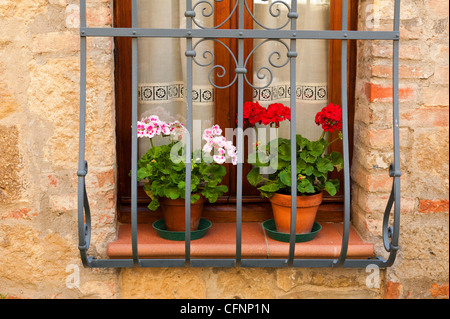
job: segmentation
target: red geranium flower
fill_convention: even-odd
[[[290,108],[285,106],[280,103],[275,103],[270,105],[267,109],[263,107],[257,102],[245,102],[244,105],[243,115],[244,119],[244,128],[248,127],[252,127],[257,124],[269,125],[274,123],[276,127],[279,127],[279,123],[285,120],[290,120]]]
[[[331,103],[326,107],[324,107],[321,111],[317,113],[315,121],[318,126],[322,125],[322,129],[326,132],[334,132],[335,130],[342,131],[342,110],[340,106]]]

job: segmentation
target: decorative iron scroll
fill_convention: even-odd
[[[231,12],[227,18],[216,26],[215,26],[211,28],[206,27],[200,24],[196,18],[195,18],[197,14],[196,11],[199,6],[205,5],[207,7],[204,7],[201,11],[202,16],[206,18],[208,18],[214,15],[215,9],[214,4],[210,2],[212,1],[206,0],[200,0],[193,6],[193,10],[191,12],[187,12],[186,15],[188,17],[192,17],[192,20],[194,24],[198,27],[202,29],[217,29],[221,27],[227,22],[229,21],[236,11],[237,8],[239,3],[238,0],[234,0],[235,2],[234,6]],[[223,2],[223,0],[214,0],[214,2]]]
[[[287,21],[282,25],[276,28],[270,28],[266,26],[263,25],[253,14],[247,3],[247,0],[244,0],[244,2],[246,10],[256,24],[257,24],[262,28],[268,30],[279,30],[283,29],[290,24],[290,19],[294,18],[298,18],[298,14],[295,12],[291,12],[291,8],[286,2],[279,0],[272,2],[269,7],[269,12],[271,16],[275,18],[279,18],[281,15],[281,10],[278,8],[276,8],[276,12],[273,11],[274,6],[278,4],[280,4],[286,7],[289,12],[287,15]],[[267,1],[268,3],[268,0],[261,0],[263,1]]]
[[[218,76],[216,77],[223,78],[226,74],[226,68],[221,65],[214,64],[215,60],[214,52],[210,50],[205,50],[201,55],[205,62],[200,62],[197,54],[195,54],[193,60],[198,66],[203,67],[207,67],[213,65],[208,74],[208,79],[211,85],[218,89],[224,89],[232,86],[236,81],[238,77],[236,74],[233,80],[228,84],[224,86],[220,86],[216,84],[213,78],[213,75]],[[230,48],[226,44],[221,41],[217,39],[200,39],[193,47],[194,53],[199,44],[205,41],[213,41],[218,43],[226,49],[232,58],[234,62],[236,69],[238,66],[238,62],[235,56]]]

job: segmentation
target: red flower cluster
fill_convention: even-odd
[[[334,132],[335,130],[339,131],[342,130],[342,110],[340,106],[330,103],[328,106],[323,108],[322,111],[318,112],[316,116],[315,121],[317,125],[322,125],[323,130],[326,132]]]
[[[279,123],[285,120],[290,120],[290,108],[285,106],[280,103],[276,103],[269,105],[267,109],[263,107],[257,102],[245,102],[244,105],[244,128],[251,127],[258,123],[259,124],[267,125],[274,124],[279,128]]]

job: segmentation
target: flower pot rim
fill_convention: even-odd
[[[311,195],[299,196],[297,196],[297,207],[307,207],[318,206],[322,203],[323,193],[324,192],[319,192],[321,193]],[[287,195],[278,193],[275,193],[269,200],[271,203],[277,205],[287,207],[291,207],[291,195]]]
[[[297,194],[297,198],[305,198],[305,197],[309,198],[315,196],[320,196],[318,195],[322,196],[323,195],[323,191],[320,191],[320,192],[312,194],[298,195]],[[293,196],[289,194],[284,194],[276,192],[276,193],[273,194],[276,195],[289,197]]]
[[[170,198],[164,196],[160,198],[160,201],[164,203],[165,205],[169,205],[170,207],[171,203],[173,206],[185,205],[185,198],[170,199]],[[206,202],[206,198],[203,195],[199,194],[197,194],[201,197],[194,203],[190,205],[195,205],[202,204]]]

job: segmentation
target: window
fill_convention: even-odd
[[[386,268],[393,264],[398,250],[400,206],[400,186],[399,107],[399,42],[400,0],[394,0],[394,31],[349,31],[347,20],[349,11],[355,12],[357,2],[342,0],[342,20],[333,18],[341,8],[339,0],[330,2],[330,25],[334,28],[341,22],[342,28],[336,31],[320,30],[299,30],[294,28],[298,17],[297,4],[328,4],[325,0],[310,1],[294,0],[288,14],[293,30],[270,29],[266,30],[245,29],[241,26],[251,20],[244,17],[249,15],[254,20],[251,8],[258,3],[250,0],[236,0],[236,6],[229,10],[224,7],[222,13],[230,18],[226,30],[209,29],[201,31],[191,27],[176,29],[130,28],[129,23],[129,7],[115,7],[117,17],[123,17],[115,20],[124,28],[86,28],[86,0],[80,0],[81,65],[80,94],[80,145],[78,177],[78,216],[79,248],[83,264],[90,267],[132,267],[136,265],[143,267],[180,267],[184,266],[221,267],[237,266],[248,267],[364,267],[371,264]],[[362,256],[357,253],[365,249],[364,244],[350,226],[350,188],[349,151],[352,139],[347,125],[351,118],[352,108],[343,107],[343,142],[344,164],[344,217],[339,230],[335,228],[333,232],[337,237],[330,242],[313,243],[309,250],[317,251],[319,244],[332,250],[324,255],[299,254],[304,259],[296,259],[295,227],[290,228],[289,245],[283,245],[284,253],[288,247],[288,260],[282,252],[281,259],[267,243],[262,245],[262,251],[253,257],[243,253],[246,245],[255,248],[251,237],[244,241],[241,235],[250,235],[242,229],[251,227],[252,223],[245,223],[252,218],[245,215],[246,211],[255,213],[256,219],[260,222],[268,210],[264,208],[265,204],[248,193],[243,200],[241,193],[237,192],[236,199],[236,222],[232,223],[236,229],[235,246],[235,258],[219,258],[222,256],[214,252],[215,260],[203,255],[195,255],[191,261],[191,243],[189,230],[185,231],[186,238],[184,245],[185,259],[170,259],[164,248],[162,256],[146,256],[141,260],[138,251],[138,219],[137,212],[134,208],[136,203],[136,184],[132,182],[132,210],[130,227],[120,228],[130,232],[115,242],[116,248],[124,247],[125,255],[116,254],[117,259],[98,260],[88,255],[91,231],[91,222],[89,204],[86,191],[85,178],[87,171],[87,163],[84,158],[85,127],[86,121],[86,95],[87,37],[104,37],[113,36],[117,41],[117,84],[118,99],[117,126],[119,139],[118,143],[120,183],[119,190],[121,198],[120,207],[121,222],[126,221],[127,194],[125,188],[129,169],[126,162],[130,154],[125,152],[129,144],[131,120],[129,106],[129,97],[132,96],[132,111],[137,118],[138,102],[138,82],[135,76],[131,78],[134,92],[130,91],[129,70],[133,70],[132,74],[136,76],[137,60],[132,58],[130,69],[130,52],[127,48],[127,38],[132,38],[133,48],[131,52],[134,57],[137,52],[136,46],[138,39],[149,37],[186,38],[188,44],[192,46],[193,38],[200,39],[194,46],[208,39],[227,47],[216,39],[222,36],[230,39],[228,51],[232,56],[236,49],[234,41],[238,38],[238,61],[234,70],[238,78],[238,90],[240,97],[238,103],[239,113],[241,113],[244,100],[251,99],[258,87],[246,78],[247,84],[255,90],[248,90],[243,94],[245,73],[250,69],[249,64],[244,64],[244,47],[252,53],[260,46],[254,42],[249,44],[249,39],[269,39],[286,46],[280,39],[292,39],[292,45],[305,39],[330,40],[330,53],[328,78],[329,90],[329,100],[339,104],[337,86],[341,86],[342,104],[346,107],[349,99],[352,104],[355,63],[347,63],[349,58],[354,60],[355,43],[348,52],[348,43],[357,40],[393,40],[393,102],[394,162],[390,165],[389,176],[393,178],[392,190],[385,211],[382,228],[384,248],[390,254],[386,260],[381,257],[374,257],[366,251]],[[226,86],[230,94],[218,99],[216,94],[208,96],[215,99],[213,120],[233,124],[235,116],[235,89],[231,84]],[[222,205],[211,205],[210,217],[218,218],[213,222],[230,219],[230,205],[233,201],[233,187],[228,196],[222,199]],[[199,3],[212,6],[228,2],[216,1],[199,1],[192,7],[185,11],[186,21],[197,24],[194,9]],[[268,9],[271,15],[276,18],[280,12],[274,5],[288,6],[284,1],[272,1]],[[253,70],[257,69],[254,81],[266,79],[259,73],[265,68],[260,66],[254,55],[253,59]],[[294,50],[287,53],[290,58],[291,74],[296,75],[295,62],[298,56]],[[216,55],[224,59],[220,77],[226,81],[225,72],[228,59],[217,50]],[[244,177],[241,170],[243,163],[238,163],[239,172],[235,184],[239,190]],[[239,4],[239,30],[231,29],[236,26],[232,13]],[[138,13],[137,0],[131,0],[133,4],[133,23],[136,27]],[[141,216],[147,211],[145,198],[140,196]],[[193,50],[185,51],[190,66],[195,55]],[[137,139],[132,138],[133,158],[137,157]],[[193,72],[189,66],[187,74],[189,88],[191,88]],[[296,117],[291,117],[291,133],[298,129],[295,125]],[[296,77],[291,76],[290,87],[297,89]],[[297,105],[296,96],[290,94],[290,105]],[[269,54],[269,60],[275,56],[280,59],[282,55],[274,51]],[[195,97],[186,100],[190,112]],[[347,56],[339,56],[336,43],[340,41],[342,54]],[[203,9],[201,14],[205,17],[212,16],[211,12]],[[394,207],[393,226],[390,226],[390,214]],[[336,72],[337,60],[341,59],[340,72]],[[225,226],[226,237],[219,236],[218,240],[226,239],[230,235]],[[342,242],[338,248],[331,245],[336,240]],[[329,212],[333,207],[331,203],[326,206],[324,211]],[[186,224],[192,221],[188,213],[185,217]],[[238,151],[245,147],[239,139]],[[290,160],[295,163],[297,159],[292,152]],[[136,178],[136,165],[133,165],[132,174]],[[358,259],[348,259],[351,247],[353,251],[352,257]],[[233,174],[231,172],[229,186],[233,185]],[[212,51],[205,50],[202,56],[210,55]],[[192,0],[186,0],[186,6],[192,6]],[[148,84],[142,81],[141,92]],[[240,210],[241,201],[248,207]],[[295,219],[295,211],[291,209],[291,217]],[[295,146],[296,140],[291,139],[291,146]],[[240,219],[242,211],[244,213],[243,224]],[[197,246],[196,249],[203,253],[205,250]],[[208,246],[214,250],[217,243]],[[158,92],[158,99],[163,96],[162,92]],[[141,229],[150,225],[140,224]],[[141,95],[141,99],[152,97]],[[176,22],[179,17],[172,15]],[[295,195],[291,201],[297,201]],[[245,63],[252,63],[248,58]],[[294,183],[291,190],[295,191]],[[187,180],[191,174],[186,174]],[[335,256],[340,249],[339,256]],[[190,90],[187,95],[191,96]]]
[[[139,39],[139,67],[140,71],[139,90],[141,114],[147,110],[160,115],[166,112],[168,116],[182,120],[184,110],[182,97],[183,83],[183,39]],[[299,63],[299,74],[305,74],[307,78],[298,80],[297,87],[300,96],[297,107],[299,113],[308,109],[326,106],[326,102],[340,104],[340,53],[340,40],[300,40],[298,46],[305,53],[301,55],[304,61]],[[115,38],[117,139],[118,169],[118,196],[119,222],[130,223],[130,195],[131,143],[131,38]],[[194,89],[199,97],[197,105],[202,111],[194,115],[206,122],[210,121],[218,124],[222,127],[236,128],[235,115],[237,111],[237,91],[236,84],[224,89],[216,89],[207,82],[209,68],[198,68],[198,74],[194,74]],[[138,1],[140,16],[139,27],[182,28],[184,17],[183,1]],[[306,12],[298,20],[307,21],[298,28],[339,30],[341,26],[342,0],[319,0],[315,1],[299,1],[299,12]],[[215,203],[206,206],[204,215],[214,221],[231,221],[235,219],[236,167],[229,164],[224,182],[229,188],[229,193],[223,196]],[[271,215],[270,204],[260,196],[258,191],[243,177],[243,221],[263,221]],[[263,90],[254,89],[249,85],[244,86],[244,102],[256,99],[263,104],[270,100],[289,105],[289,100],[283,100],[281,96],[286,92],[289,82],[283,79],[283,69],[280,69],[270,87]],[[213,78],[217,86],[225,86],[233,81],[235,67],[229,53],[220,43],[206,40],[199,52],[212,51],[215,57],[214,64],[225,66],[225,76]],[[214,2],[214,12],[212,16],[203,20],[210,26],[218,25],[227,20],[221,28],[228,29],[237,29],[239,24],[235,15],[228,19],[234,9],[235,1]],[[246,39],[245,44],[245,56],[250,56],[247,67],[255,72],[263,65],[261,61],[268,59],[268,55],[276,49],[282,50],[270,41],[250,55],[252,51],[262,40]],[[356,65],[356,41],[349,41],[348,95],[349,99],[350,148],[353,134],[354,84]],[[318,219],[329,221],[342,221],[343,211],[343,193],[342,189],[337,196],[325,198]],[[247,4],[253,14],[272,27],[280,27],[284,22],[269,15],[269,5],[267,1],[255,0],[248,0]],[[127,1],[114,1],[114,27],[131,27],[131,0]],[[138,198],[138,222],[145,222],[149,216],[147,207],[149,200],[147,195],[139,187]],[[357,1],[350,1],[350,29],[356,29]],[[237,39],[219,39],[237,56]],[[245,20],[245,29],[261,28],[248,13]],[[334,143],[329,151],[342,150],[342,143]],[[244,177],[251,170],[250,165],[244,164]],[[161,69],[161,56],[170,61]],[[335,173],[336,177],[343,181],[343,173]],[[206,14],[213,11],[205,5]],[[305,100],[319,98],[317,103]],[[259,78],[249,76],[249,82]],[[282,10],[284,6],[280,5],[274,8]],[[262,79],[255,87],[264,83]],[[314,97],[307,94],[314,91]],[[171,52],[168,57],[164,52]],[[279,96],[272,96],[275,91]],[[316,91],[324,93],[316,95]],[[146,145],[140,145],[142,150]]]

